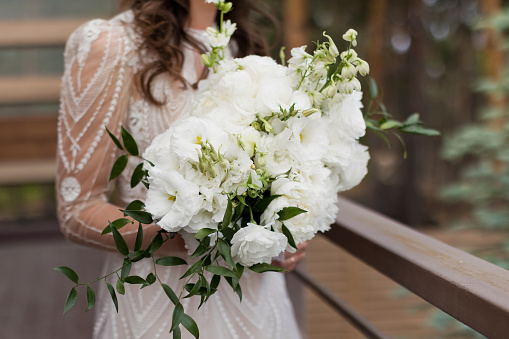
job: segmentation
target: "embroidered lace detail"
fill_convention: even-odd
[[[62,180],[61,187],[61,194],[63,199],[67,202],[71,202],[77,199],[80,194],[81,190],[81,186],[76,178],[72,177],[66,177],[66,178]]]

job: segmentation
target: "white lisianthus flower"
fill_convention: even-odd
[[[246,227],[242,228],[236,232],[232,239],[231,253],[234,261],[248,267],[262,263],[270,263],[273,258],[277,256],[287,248],[287,238],[283,234],[269,231],[270,225],[264,226],[248,223]]]
[[[222,47],[226,47],[230,41],[230,36],[227,36],[224,32],[220,32],[216,29],[211,27],[208,27],[205,32],[205,36],[210,46],[214,48]]]
[[[261,139],[261,133],[251,126],[248,126],[241,131],[237,136],[239,144],[244,151],[246,151],[249,156],[252,157],[254,156],[257,142]]]
[[[150,188],[148,189],[145,203],[147,212],[151,213],[154,219],[158,220],[157,224],[165,230],[169,232],[177,232],[186,226],[199,209],[202,203],[203,199],[199,194],[199,187],[195,183],[185,180],[181,174],[175,171],[161,170],[155,167],[149,170],[149,178]]]
[[[237,27],[236,23],[232,23],[231,20],[228,20],[223,22],[223,30],[224,34],[228,37],[231,37],[234,33],[236,31]]]
[[[343,35],[343,39],[346,41],[351,42],[354,47],[357,45],[356,36],[357,38],[358,33],[354,29],[350,29]]]

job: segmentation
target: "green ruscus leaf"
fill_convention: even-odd
[[[231,248],[229,244],[225,241],[222,239],[218,239],[217,246],[216,248],[223,259],[230,265],[235,269],[236,265],[233,260],[231,254]]]
[[[131,188],[133,188],[139,184],[145,175],[145,171],[143,169],[143,163],[140,163],[135,169],[131,177],[131,183],[130,181]]]
[[[128,205],[125,210],[134,211],[140,211],[144,209],[145,207],[145,203],[139,200],[135,200],[128,204]]]
[[[254,210],[258,212],[263,213],[270,203],[275,199],[281,196],[282,195],[273,195],[269,196],[260,200],[254,204],[253,209]]]
[[[121,155],[115,162],[113,166],[111,171],[109,180],[112,180],[116,178],[123,172],[127,165],[128,161],[128,155]]]
[[[116,289],[119,294],[124,295],[125,293],[125,287],[123,281],[120,279],[118,279],[116,285]]]
[[[121,134],[122,140],[126,149],[128,153],[134,156],[138,156],[139,152],[138,147],[133,137],[125,130],[123,126],[121,128]]]
[[[110,221],[110,227],[114,240],[116,246],[118,251],[123,255],[125,256],[129,254],[129,250],[127,245],[125,241],[120,233]]]
[[[161,285],[164,291],[168,297],[172,302],[175,305],[180,302],[178,297],[172,289],[167,285],[163,283],[161,283]]]
[[[199,240],[204,238],[213,233],[217,232],[217,230],[208,228],[202,228],[204,229],[200,229],[195,235],[195,238]]]
[[[282,228],[283,234],[287,237],[288,243],[291,246],[296,249],[297,247],[294,240],[293,236],[290,230],[283,224],[282,223]]]
[[[181,331],[179,326],[177,326],[177,327],[173,329],[173,339],[181,339]]]
[[[64,309],[63,314],[64,314],[70,310],[75,304],[78,296],[78,294],[75,288],[73,287],[70,291],[66,300]]]
[[[113,287],[110,283],[106,282],[107,287],[111,297],[116,309],[116,310],[118,314],[118,302],[117,297],[115,291]]]
[[[86,292],[87,302],[87,306],[85,312],[89,311],[95,304],[95,293],[93,289],[89,286],[87,284]]]
[[[139,276],[135,276],[137,275],[133,276],[129,276],[124,279],[124,282],[131,284],[139,284],[143,285],[148,284],[146,280]]]
[[[64,266],[60,266],[53,269],[61,272],[65,275],[72,281],[77,284],[78,284],[79,278],[75,271],[68,267]]]
[[[222,221],[221,225],[223,229],[228,227],[230,224],[232,219],[233,211],[233,207],[232,202],[230,198],[228,198],[227,208],[226,209],[224,217]]]
[[[206,270],[214,274],[220,275],[220,276],[236,278],[238,277],[236,273],[227,268],[221,266],[215,265],[210,265],[204,268],[206,269]]]
[[[143,230],[142,225],[140,222],[139,225],[135,242],[134,251],[136,251],[140,250],[143,242]]]
[[[142,223],[143,224],[151,224],[153,221],[152,217],[150,213],[143,211],[133,210],[129,210],[125,209],[127,210],[121,210],[124,214],[131,217],[137,221]]]
[[[166,256],[168,257],[163,257],[156,260],[156,264],[158,265],[165,266],[170,266],[187,265],[187,263],[184,259],[178,258],[180,257]]]
[[[184,309],[181,303],[180,302],[175,305],[175,306],[172,317],[172,322],[171,331],[173,331],[181,324],[183,317],[184,313]]]
[[[297,207],[285,207],[278,212],[279,218],[280,221],[284,221],[292,218],[300,214],[304,213],[308,212],[307,211]]]
[[[193,318],[186,314],[184,314],[181,322],[184,327],[197,339],[199,338],[199,330],[197,325]]]
[[[248,268],[251,270],[257,273],[261,273],[269,271],[280,272],[282,272],[286,270],[280,267],[270,265],[265,263],[260,263],[262,264],[257,264],[250,267]]]
[[[125,150],[124,149],[121,144],[119,140],[110,132],[106,126],[105,125],[106,130],[110,137],[118,148],[121,150]]]
[[[121,228],[130,223],[131,223],[131,220],[124,218],[119,218],[121,219],[117,219],[110,223],[117,229],[117,230]],[[111,233],[111,229],[109,226],[102,231],[101,235]]]

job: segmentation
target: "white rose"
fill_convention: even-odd
[[[234,261],[248,267],[262,263],[270,263],[272,259],[277,256],[287,248],[287,238],[283,234],[271,231],[262,226],[250,223],[248,223],[247,227],[243,228],[236,232],[232,239],[232,246],[231,251]]]

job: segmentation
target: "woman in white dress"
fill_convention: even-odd
[[[140,185],[134,190],[130,188],[129,177],[136,163],[129,163],[126,173],[111,183],[108,179],[112,164],[118,156],[117,149],[106,133],[104,126],[118,136],[121,124],[133,135],[142,151],[148,146],[153,138],[164,131],[180,116],[186,113],[193,101],[195,93],[193,85],[206,74],[199,57],[203,50],[203,30],[217,21],[215,7],[200,0],[133,0],[130,5],[131,9],[109,20],[92,20],[77,29],[68,40],[65,52],[65,71],[62,81],[61,104],[58,126],[58,168],[57,183],[58,213],[62,231],[69,239],[88,246],[111,250],[104,265],[104,272],[110,272],[121,266],[123,258],[115,250],[115,246],[111,235],[100,236],[108,222],[124,216],[119,209],[134,199],[144,199],[144,193]],[[226,282],[222,282],[217,293],[198,311],[199,298],[194,297],[183,301],[186,312],[198,322],[202,339],[234,338],[301,338],[285,285],[283,273],[245,273],[241,281],[243,292],[242,303]],[[140,291],[139,286],[126,284],[126,294],[118,297],[119,307],[118,315],[104,284],[101,281],[97,299],[94,338],[168,338],[173,306],[160,286],[155,284]],[[252,11],[257,8],[254,0],[235,0],[231,20],[238,23],[238,30],[234,36],[235,56],[265,53],[264,45],[256,25],[249,20]],[[184,266],[158,268],[158,274],[162,281],[179,291],[184,283],[178,279],[186,271]],[[187,256],[182,239],[177,237],[158,251],[163,255]],[[288,254],[281,265],[291,271],[304,256],[304,247],[295,254]],[[122,228],[121,232],[129,245],[133,246],[138,225],[133,224]],[[133,267],[132,275],[147,276],[153,268],[151,263],[142,261]],[[155,224],[144,228],[146,245],[159,229]],[[193,338],[184,328],[182,338]],[[112,203],[111,195],[115,189],[117,201]]]

